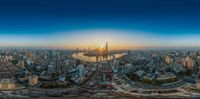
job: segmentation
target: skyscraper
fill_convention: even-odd
[[[106,42],[105,50],[106,60],[108,60],[108,42]]]

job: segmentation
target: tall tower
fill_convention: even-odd
[[[108,42],[106,42],[105,50],[106,60],[108,60]]]
[[[98,48],[94,51],[96,51],[96,63],[98,63],[99,59],[99,52]]]
[[[77,54],[78,56],[79,48],[77,48],[76,52],[76,56]]]

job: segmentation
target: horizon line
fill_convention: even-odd
[[[109,50],[130,50],[145,49],[200,49],[200,46],[142,46],[142,47],[126,48],[109,48]],[[80,47],[74,48],[58,47],[54,47],[48,46],[50,47],[40,46],[0,46],[0,49],[50,49],[65,50],[77,50],[77,48],[80,50],[85,50],[89,49],[87,47],[83,48],[78,48]],[[90,50],[94,50],[97,48],[90,48]]]

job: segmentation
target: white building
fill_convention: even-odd
[[[13,59],[13,56],[5,56],[6,61],[9,61]]]
[[[28,65],[34,64],[33,63],[32,59],[28,58],[27,59],[26,61]]]

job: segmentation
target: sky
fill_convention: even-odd
[[[60,48],[72,49],[79,48],[96,48],[108,41],[111,48],[116,49],[146,48],[151,47],[200,47],[200,5],[200,1],[196,0],[0,0],[0,47],[27,47]]]

